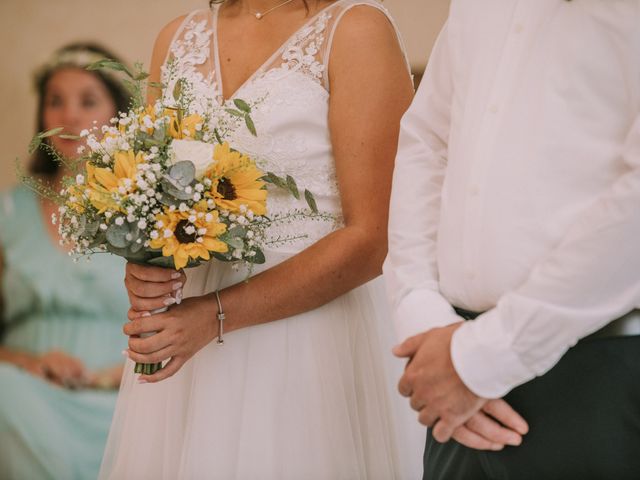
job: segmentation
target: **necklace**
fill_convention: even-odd
[[[273,11],[293,1],[294,0],[285,0],[285,1],[263,12],[258,12],[252,13],[250,14],[254,15],[257,20],[261,20],[264,16]]]

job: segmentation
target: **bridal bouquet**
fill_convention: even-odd
[[[61,157],[44,139],[56,135],[65,136],[60,128],[38,134],[31,143],[31,151],[44,147],[74,174],[65,178],[61,192],[43,192],[44,187],[28,177],[24,180],[42,194],[53,196],[60,206],[57,221],[62,243],[72,246],[71,254],[77,257],[100,252],[110,252],[133,262],[178,269],[194,266],[212,257],[251,266],[265,262],[263,247],[267,240],[266,229],[275,219],[267,216],[267,182],[286,190],[297,199],[301,196],[295,181],[291,176],[282,177],[261,171],[250,157],[230,147],[224,138],[236,128],[247,128],[255,136],[256,132],[251,116],[251,105],[236,98],[233,109],[213,105],[203,113],[195,113],[189,86],[184,80],[178,79],[168,102],[165,94],[153,105],[143,104],[141,84],[147,77],[142,70],[131,72],[120,64],[105,60],[88,68],[116,68],[129,75],[136,96],[132,108],[112,119],[110,125],[85,130],[76,138],[85,144],[79,148],[80,158],[72,161]],[[305,191],[304,196],[311,211],[305,215],[319,215],[312,193]],[[136,365],[136,373],[153,373],[160,365]]]

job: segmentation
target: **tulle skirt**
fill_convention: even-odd
[[[408,405],[394,390],[403,365],[390,354],[394,338],[381,284],[377,279],[313,311],[285,319],[232,332],[225,336],[224,347],[212,343],[199,352],[174,376],[157,384],[137,384],[131,362],[126,368],[100,475],[101,479],[172,480],[181,479],[265,480],[412,479],[421,478],[424,435]],[[186,296],[199,295],[242,280],[245,273],[232,271],[228,265],[214,261],[190,271],[185,291]]]

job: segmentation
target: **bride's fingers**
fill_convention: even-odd
[[[125,278],[125,285],[130,295],[142,298],[156,298],[164,295],[171,294],[182,288],[184,284],[182,280],[178,279],[165,282],[154,282],[144,281],[128,274]]]
[[[160,282],[181,281],[184,283],[186,277],[183,271],[177,271],[170,269],[145,265],[136,264],[129,261],[126,265],[126,277],[132,276],[139,280],[147,282]]]
[[[174,356],[169,361],[162,369],[152,375],[141,375],[139,378],[139,383],[155,383],[166,379],[172,376],[179,371],[179,370],[184,364],[186,360],[179,356]]]
[[[163,349],[173,344],[171,340],[171,336],[166,330],[144,338],[130,337],[128,343],[129,349],[139,354],[149,354]]]
[[[176,353],[174,346],[171,345],[151,353],[145,354],[139,353],[134,351],[130,349],[126,350],[128,358],[138,363],[152,364],[159,363],[168,359],[172,357]]]
[[[127,316],[130,321],[132,321],[150,316],[152,314],[148,311],[138,311],[132,308],[131,307],[128,311]]]
[[[123,326],[123,333],[128,336],[138,336],[144,334],[159,332],[165,329],[166,325],[166,319],[160,314],[156,316],[149,316],[125,323]]]
[[[162,308],[177,303],[175,296],[169,294],[164,296],[153,298],[144,298],[138,297],[129,293],[129,298],[130,304],[133,309],[137,311],[150,311]]]

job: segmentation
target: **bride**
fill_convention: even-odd
[[[401,117],[414,95],[407,62],[395,26],[385,10],[373,0],[229,0],[174,20],[158,35],[152,59],[151,80],[169,82],[167,65],[191,82],[200,98],[225,103],[240,98],[255,105],[252,115],[259,135],[241,132],[231,138],[232,146],[251,155],[264,170],[293,175],[300,187],[313,191],[320,211],[331,213],[336,221],[307,221],[273,227],[272,237],[305,237],[276,244],[265,253],[267,261],[247,283],[243,273],[215,260],[180,275],[165,269],[128,264],[125,281],[132,306],[124,333],[130,335],[127,366],[101,471],[101,479],[376,479],[419,478],[422,432],[416,432],[408,407],[394,394],[391,353],[394,334],[378,279],[387,247],[387,218],[392,172]],[[273,191],[268,200],[269,214],[304,208],[304,204]],[[171,358],[164,369],[150,376],[134,376],[132,362],[153,363]],[[224,345],[218,345],[218,314],[224,312]],[[171,303],[169,312],[151,315],[150,311]],[[151,337],[138,337],[146,332],[159,332]]]

